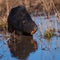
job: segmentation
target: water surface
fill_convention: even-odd
[[[54,28],[59,29],[60,28],[60,24],[57,23],[55,18],[53,17],[55,16],[51,16],[49,20],[48,19],[44,19],[46,18],[44,17],[40,16],[42,17],[33,17],[34,20],[38,27],[38,28],[37,32],[33,35],[33,37],[35,40],[36,42],[37,40],[38,48],[35,52],[30,53],[26,60],[60,60],[60,37],[55,37],[57,36],[52,37],[51,41],[49,42],[47,42],[47,40],[43,38],[40,37],[41,33],[43,35],[46,29],[54,27]],[[21,60],[15,57],[12,57],[12,54],[11,54],[7,44],[7,40],[4,38],[2,34],[0,34],[0,60]],[[52,27],[48,24],[51,23],[48,21],[52,21]],[[42,25],[42,30],[40,31],[41,26],[40,28],[40,26]],[[48,44],[50,47],[51,48],[48,48]],[[60,34],[59,32],[58,34]],[[41,41],[42,39],[42,43]]]

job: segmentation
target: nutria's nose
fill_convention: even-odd
[[[33,31],[31,33],[32,36],[37,30],[37,26],[35,27],[34,27]]]

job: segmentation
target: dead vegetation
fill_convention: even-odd
[[[50,1],[46,0],[14,0],[16,1],[12,0],[0,0],[0,27],[4,25],[7,26],[5,24],[7,23],[7,19],[9,12],[13,6],[14,7],[20,5],[24,5],[27,9],[29,13],[31,13],[36,16],[41,15],[47,15],[47,18],[49,18],[51,14],[55,14],[56,17],[58,15],[59,17],[60,10],[59,6],[60,8],[60,1],[59,3],[60,0],[48,0]],[[38,13],[41,12],[43,13]],[[1,22],[2,20],[2,24]],[[13,2],[14,2],[14,3],[13,4]],[[57,14],[57,12],[58,12],[58,13]]]

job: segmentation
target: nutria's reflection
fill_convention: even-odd
[[[16,36],[15,40],[12,35],[11,39],[8,41],[8,45],[13,56],[15,56],[19,58],[20,59],[24,59],[25,60],[29,55],[29,53],[34,52],[37,48],[37,42],[32,39],[32,36],[26,36],[22,35],[24,36]]]

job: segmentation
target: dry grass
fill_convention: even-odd
[[[3,30],[5,30],[7,22],[7,20],[5,16],[4,17],[0,17],[0,28]]]
[[[37,3],[35,5],[33,3],[34,0],[32,1],[29,0],[31,3],[32,6],[29,7],[29,8],[27,8],[27,11],[29,9],[28,13],[30,11],[36,13],[38,15],[38,13],[41,11],[41,12],[43,12],[43,15],[47,15],[47,18],[49,18],[52,12],[55,14],[55,17],[59,16],[60,19],[60,14],[59,13],[60,13],[60,11],[57,8],[55,4],[60,4],[60,3],[58,3],[59,2],[59,0],[56,1],[56,0],[42,0],[40,1],[40,0],[37,0],[35,3]],[[5,0],[2,0],[3,1],[3,3],[0,4],[1,7],[0,7],[0,13],[2,12],[3,14],[0,14],[0,27],[5,27],[6,25],[7,18],[6,17],[8,16],[9,12],[12,7],[20,5],[21,0],[19,1],[16,0],[15,2],[14,0],[7,0],[5,1]],[[22,1],[22,5],[23,3],[25,4],[26,7],[28,1],[25,0],[26,2],[24,3],[24,1]],[[2,10],[2,8],[6,8]],[[12,3],[14,1],[14,3]],[[6,2],[5,4],[4,2]],[[32,10],[34,10],[32,11]],[[37,12],[37,11],[39,11]],[[1,1],[1,0],[0,0]],[[29,5],[29,4],[28,4]],[[33,4],[33,5],[32,4]],[[40,5],[40,6],[39,6]],[[60,9],[60,8],[59,8]],[[35,11],[35,12],[34,11]],[[2,15],[2,16],[1,16]],[[59,21],[58,22],[59,22]]]

